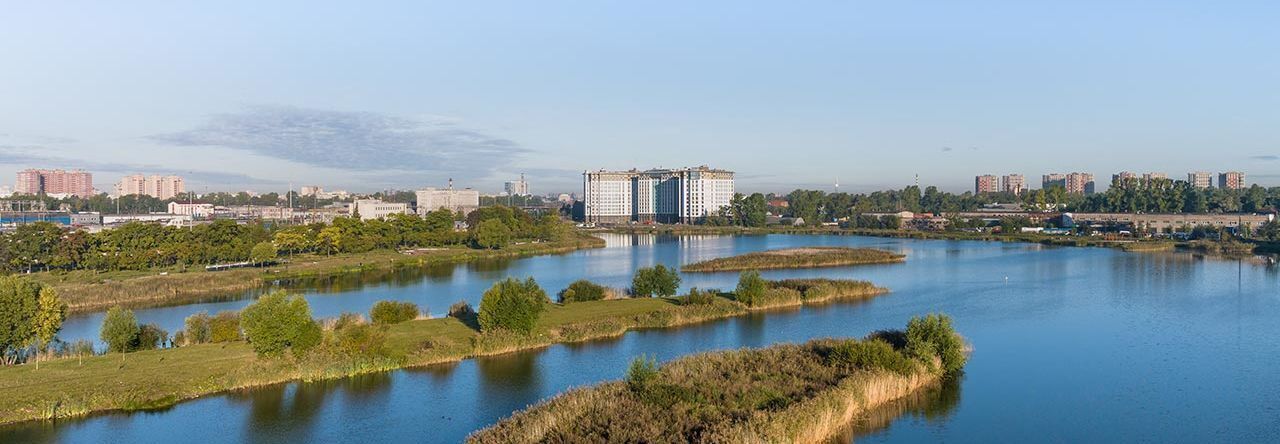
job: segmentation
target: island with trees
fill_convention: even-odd
[[[715,272],[772,269],[810,268],[892,263],[903,262],[905,255],[883,250],[868,248],[830,247],[802,247],[794,248],[770,250],[707,260],[684,265],[680,270],[684,272]]]
[[[781,344],[764,348],[713,352],[683,357],[662,365],[642,356],[633,361],[622,380],[572,390],[520,412],[470,436],[468,442],[478,444],[560,442],[697,442],[722,443],[773,442],[822,442],[832,439],[871,409],[959,375],[966,362],[966,346],[945,314],[911,318],[905,330],[875,332],[863,339],[820,339],[801,344]]]
[[[865,281],[823,279],[765,280],[755,271],[742,272],[733,291],[691,288],[678,295],[680,277],[673,267],[657,266],[637,270],[631,289],[611,289],[582,279],[559,291],[559,304],[532,278],[500,280],[482,295],[478,309],[462,301],[451,306],[446,317],[430,318],[425,308],[406,301],[379,301],[368,314],[348,313],[329,319],[314,319],[306,299],[280,290],[266,294],[239,312],[199,313],[187,317],[181,330],[172,333],[139,321],[130,309],[116,306],[107,311],[100,334],[108,349],[97,352],[88,340],[69,344],[55,338],[67,310],[55,291],[25,277],[0,277],[0,350],[5,364],[0,366],[0,423],[73,417],[101,411],[155,408],[218,392],[295,380],[317,380],[462,360],[468,358],[621,335],[632,329],[672,327],[738,316],[757,311],[842,300],[866,300],[888,291]]]

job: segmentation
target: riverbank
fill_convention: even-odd
[[[661,366],[641,358],[634,361],[624,380],[572,390],[519,412],[468,437],[468,442],[477,444],[557,442],[588,442],[604,440],[647,442],[825,442],[845,431],[855,419],[871,410],[935,384],[964,365],[962,354],[958,363],[938,365],[947,360],[946,346],[959,353],[961,342],[944,316],[913,319],[908,331],[879,332],[864,340],[820,339],[801,344],[783,344],[762,348],[714,352],[683,357]],[[947,335],[950,340],[934,342]]]
[[[712,272],[779,269],[813,268],[902,262],[906,256],[887,251],[869,248],[829,247],[802,247],[755,252],[734,256],[712,259],[685,265],[681,268],[681,272]]]
[[[639,298],[551,305],[539,319],[534,333],[528,336],[478,332],[474,319],[462,320],[451,317],[410,321],[388,327],[385,355],[376,358],[328,359],[321,357],[266,359],[258,358],[244,341],[88,357],[84,359],[62,359],[41,363],[38,369],[33,365],[0,367],[0,424],[81,416],[97,412],[159,408],[215,393],[298,380],[317,380],[457,361],[470,358],[621,335],[632,329],[672,327],[739,316],[752,312],[843,300],[867,299],[884,293],[888,290],[860,281],[804,280],[773,283],[774,287],[792,289],[760,306],[748,307],[734,300],[732,294],[719,294],[706,303],[691,303],[685,298]]]
[[[1110,239],[1093,236],[1048,235],[1039,233],[1018,233],[1006,234],[953,231],[932,231],[842,228],[836,227],[776,227],[754,228],[729,226],[717,227],[689,225],[664,225],[660,226],[633,226],[609,228],[610,232],[629,234],[714,235],[755,235],[778,234],[843,235],[938,240],[961,240],[1036,243],[1044,245],[1080,247],[1098,247],[1113,248],[1134,252],[1168,251],[1183,249],[1203,254],[1232,257],[1254,254],[1280,254],[1280,242],[1246,241],[1216,241],[1212,240],[1178,241],[1166,239]]]
[[[300,255],[284,258],[281,264],[262,268],[244,268],[213,272],[198,269],[185,271],[177,269],[167,270],[109,272],[77,271],[60,273],[44,272],[27,275],[32,279],[55,289],[71,313],[101,311],[116,305],[128,308],[139,308],[163,305],[190,303],[221,296],[235,295],[265,286],[274,281],[332,276],[376,270],[453,263],[463,263],[477,260],[566,253],[582,249],[604,247],[603,240],[582,232],[572,232],[569,238],[561,241],[517,244],[494,250],[453,247],[421,250],[408,254],[390,250],[379,250],[356,254],[330,255]]]

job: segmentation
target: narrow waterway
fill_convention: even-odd
[[[1223,260],[1182,253],[1128,253],[1102,248],[1054,248],[1031,244],[891,239],[838,236],[773,235],[726,237],[609,236],[609,248],[499,262],[487,262],[303,285],[318,317],[366,310],[379,299],[411,300],[438,314],[458,299],[474,301],[495,280],[508,276],[533,276],[552,292],[583,276],[613,286],[626,286],[634,268],[660,263],[671,265],[756,250],[813,245],[873,246],[907,254],[904,264],[767,272],[769,278],[811,276],[868,279],[894,292],[867,302],[834,304],[751,316],[676,329],[637,331],[618,338],[334,381],[286,384],[199,399],[157,412],[113,413],[54,423],[35,423],[0,429],[0,442],[154,442],[199,440],[203,442],[454,442],[518,409],[572,387],[620,377],[630,359],[643,353],[665,360],[692,353],[832,336],[861,336],[876,329],[901,327],[912,315],[947,312],[975,348],[962,380],[873,416],[852,428],[847,438],[865,442],[1118,441],[1271,441],[1280,435],[1280,381],[1274,370],[1280,363],[1280,270],[1261,259]],[[174,330],[190,312],[241,308],[248,299],[140,310],[139,317]],[[731,288],[736,274],[685,274],[685,286]],[[96,321],[85,315],[66,334],[96,337]]]

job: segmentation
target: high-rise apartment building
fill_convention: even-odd
[[[162,176],[158,175],[145,176],[140,173],[123,177],[116,185],[116,196],[141,195],[151,196],[163,200],[171,199],[186,192],[183,178],[175,175]]]
[[[1000,182],[998,177],[994,175],[980,175],[975,177],[975,194],[995,193],[1000,191]]]
[[[1189,172],[1187,181],[1194,187],[1201,189],[1212,187],[1213,181],[1212,174],[1208,172]]]
[[[1236,190],[1246,188],[1246,177],[1244,172],[1224,172],[1219,174],[1218,187],[1224,189],[1232,189]]]
[[[455,213],[460,212],[467,214],[479,208],[479,191],[470,189],[454,189],[451,181],[446,189],[426,188],[415,192],[417,199],[417,212],[420,216],[424,216],[429,212],[438,210],[443,208]]]
[[[507,195],[512,196],[526,196],[530,195],[528,188],[528,184],[522,173],[520,179],[516,181],[509,181],[504,183],[504,190]]]
[[[733,172],[703,167],[696,168],[617,171],[584,171],[584,208],[586,221],[596,223],[658,222],[663,223],[693,223],[715,214],[723,208],[729,206],[734,194]]]
[[[1047,189],[1054,186],[1066,188],[1066,175],[1059,173],[1050,173],[1042,176],[1042,189]]]
[[[91,173],[80,170],[69,171],[63,170],[49,170],[30,169],[17,172],[16,193],[32,194],[61,195],[72,195],[82,197],[89,197],[94,195]]]
[[[1091,194],[1095,192],[1095,188],[1094,175],[1090,173],[1073,172],[1066,175],[1065,188],[1066,192],[1072,194]]]
[[[1056,173],[1051,173],[1042,176],[1042,188],[1047,188],[1055,186],[1064,188],[1067,193],[1074,194],[1092,194],[1095,190],[1094,176],[1089,173],[1073,172],[1068,174]]]
[[[1001,191],[1017,195],[1021,195],[1026,189],[1025,177],[1020,174],[1009,174],[1002,177]]]
[[[1113,187],[1114,186],[1121,185],[1125,182],[1131,179],[1136,180],[1138,176],[1134,173],[1127,171],[1123,171],[1118,173],[1113,174],[1111,183]]]

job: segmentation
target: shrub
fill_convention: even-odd
[[[474,308],[466,301],[458,301],[451,305],[449,309],[448,316],[462,319],[466,319],[476,315]]]
[[[759,271],[745,271],[740,274],[739,281],[735,290],[735,296],[738,301],[750,307],[760,305],[763,301],[767,287],[767,282],[761,277]]]
[[[348,357],[368,357],[383,356],[387,355],[386,344],[387,335],[385,325],[370,325],[357,315],[351,314],[345,314],[337,320],[333,329],[326,334],[325,345],[331,351],[337,354]]]
[[[242,325],[246,336],[257,354],[267,356],[278,356],[287,349],[297,354],[304,353],[322,341],[322,333],[318,325],[312,318],[308,303],[302,297],[288,294],[282,291],[276,291],[263,296],[242,311]]]
[[[659,368],[655,359],[642,355],[632,360],[625,377],[625,381],[629,389],[635,392],[641,392],[658,378],[659,374]]]
[[[942,370],[945,375],[953,375],[962,369],[966,360],[961,339],[955,332],[948,316],[940,314],[931,314],[924,317],[913,317],[908,323],[906,334],[906,351],[908,355],[928,363],[932,363],[933,357],[941,359]]]
[[[184,321],[184,330],[180,331],[175,337],[175,342],[182,344],[197,344],[206,343],[211,340],[211,334],[210,319],[207,312],[200,312],[189,316]],[[178,335],[182,335],[179,341]]]
[[[208,321],[209,337],[209,342],[229,342],[236,341],[241,339],[241,327],[240,314],[233,311],[223,311],[218,313],[215,317]]]
[[[109,352],[124,352],[129,350],[130,346],[138,335],[139,329],[134,313],[130,310],[124,309],[118,306],[114,306],[107,311],[100,332],[100,339],[107,344]]]
[[[700,290],[695,287],[690,289],[689,293],[684,297],[680,301],[682,305],[708,305],[713,303],[718,292],[714,290]]]
[[[146,324],[139,327],[137,334],[132,342],[131,347],[132,350],[151,350],[163,347],[168,342],[169,336],[168,332],[162,329],[157,324]]]
[[[681,279],[675,269],[668,268],[661,264],[651,267],[639,268],[633,278],[632,291],[635,296],[649,297],[655,295],[666,297],[676,295]]]
[[[482,332],[495,329],[505,329],[520,333],[527,334],[532,332],[540,315],[549,301],[547,295],[537,284],[532,277],[522,282],[513,278],[508,278],[495,284],[483,294],[478,319]]]
[[[915,364],[911,359],[895,349],[892,344],[882,339],[871,338],[863,341],[845,341],[834,346],[829,357],[833,362],[871,370],[885,370],[904,375],[911,375],[915,369]]]
[[[584,279],[575,281],[559,293],[559,301],[563,303],[604,300],[606,295],[607,288]]]
[[[394,324],[411,320],[417,318],[420,312],[419,308],[416,304],[409,302],[387,301],[379,301],[370,309],[370,317],[375,324]]]

